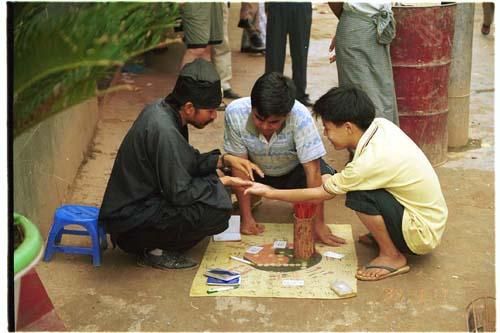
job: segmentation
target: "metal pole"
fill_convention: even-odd
[[[449,109],[448,120],[448,147],[460,147],[466,145],[468,141],[469,121],[469,107],[472,53],[472,47],[474,20],[474,11],[475,3],[458,3],[456,8],[455,25],[452,54],[452,60],[450,68],[450,72],[448,90],[448,105]]]

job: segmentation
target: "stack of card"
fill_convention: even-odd
[[[239,272],[232,271],[218,268],[214,268],[207,270],[204,274],[207,278],[207,285],[231,286],[239,286],[241,279]]]

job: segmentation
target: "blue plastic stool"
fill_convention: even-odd
[[[75,254],[83,254],[92,255],[93,266],[100,266],[101,262],[101,250],[107,249],[107,243],[106,234],[103,227],[98,225],[98,219],[99,211],[98,207],[79,205],[64,205],[56,209],[52,226],[49,233],[44,257],[44,261],[50,261],[55,252],[59,252]],[[92,241],[92,247],[66,246],[60,244],[61,240],[63,234],[79,235],[84,236],[90,236]],[[64,229],[70,225],[79,225],[87,230],[74,230]]]

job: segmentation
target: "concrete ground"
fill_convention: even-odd
[[[134,259],[118,249],[105,251],[102,267],[93,268],[89,257],[58,254],[48,263],[39,263],[37,270],[60,316],[69,330],[76,331],[387,331],[466,331],[465,309],[470,302],[478,297],[495,295],[494,168],[494,102],[494,28],[490,36],[484,37],[479,31],[483,12],[478,4],[476,8],[471,96],[471,118],[470,139],[481,139],[481,147],[449,154],[449,162],[437,169],[449,210],[449,219],[442,243],[431,255],[409,258],[411,270],[408,274],[377,282],[358,282],[358,297],[344,300],[326,300],[226,297],[189,298],[189,291],[195,271],[170,272],[138,267]],[[102,118],[88,160],[82,166],[66,202],[100,205],[117,149],[125,133],[145,104],[169,93],[177,73],[158,70],[167,68],[179,61],[173,46],[166,52],[157,56],[156,65],[141,75],[122,75],[121,80],[134,85],[139,89],[115,94],[103,102]],[[308,73],[310,94],[314,100],[337,83],[336,67],[328,64],[327,49],[337,21],[326,5],[317,4],[314,12]],[[241,94],[248,95],[255,80],[264,71],[264,57],[239,53],[241,29],[236,28],[239,3],[231,5],[230,38],[233,50],[233,89]],[[203,151],[222,146],[223,118],[221,112],[219,118],[205,130],[191,130],[192,145]],[[344,207],[342,196],[326,203],[328,223],[352,223],[354,238],[365,231],[351,211]],[[288,204],[266,200],[256,211],[256,217],[262,222],[291,222],[291,209]],[[345,163],[348,155],[343,151],[334,151],[331,145],[325,142],[328,151],[327,160],[340,170]],[[361,266],[377,254],[375,250],[356,243],[358,262]],[[189,253],[200,261],[207,243],[206,239]],[[288,59],[286,72],[290,75]],[[160,67],[159,60],[166,62]]]

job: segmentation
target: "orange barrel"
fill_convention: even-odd
[[[448,137],[447,128],[448,106],[448,84],[452,50],[456,4],[431,6],[393,6],[393,12],[397,23],[395,39],[391,42],[391,57],[398,108],[400,127],[423,151],[433,166],[443,164],[447,159],[447,149]]]

